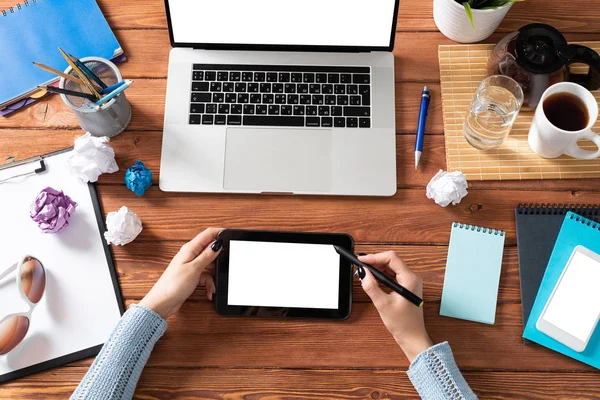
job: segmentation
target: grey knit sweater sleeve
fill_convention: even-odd
[[[427,400],[476,400],[477,396],[473,392],[462,375],[457,366],[448,342],[443,342],[432,347],[422,352],[414,359],[409,368],[408,372],[408,376],[422,399]]]
[[[71,397],[72,400],[131,399],[140,376],[145,365],[155,344],[164,333],[167,327],[166,321],[153,311],[143,306],[134,304],[128,309],[103,347],[87,373]]]

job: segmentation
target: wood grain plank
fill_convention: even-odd
[[[178,399],[183,398],[206,399],[268,399],[272,400],[293,399],[373,399],[388,400],[417,398],[416,393],[404,370],[328,370],[234,369],[228,370],[236,379],[224,375],[223,370],[210,368],[194,369],[171,369],[158,367],[145,369],[139,382],[135,397],[147,399]],[[480,398],[501,400],[512,399],[597,399],[600,395],[596,374],[588,373],[558,373],[554,374],[531,372],[466,372],[465,377]],[[3,393],[9,398],[16,400],[39,399],[39,394],[42,389],[47,399],[62,399],[68,397],[86,372],[86,368],[64,368],[3,385]],[[53,382],[51,387],[47,388],[47,381]]]
[[[162,192],[155,186],[151,187],[143,197],[137,197],[123,186],[99,186],[104,212],[117,210],[124,204],[137,213],[146,226],[138,239],[151,241],[168,240],[189,240],[204,226],[220,226],[233,228],[307,231],[344,232],[351,234],[358,243],[397,243],[448,244],[451,223],[455,221],[507,231],[507,244],[516,244],[514,210],[519,203],[600,203],[600,192],[519,191],[473,190],[460,205],[445,209],[426,199],[424,191],[415,189],[402,189],[392,198],[373,198],[290,196],[215,195],[171,193]]]
[[[151,288],[184,242],[149,242],[137,241],[123,247],[113,245],[113,250],[119,275],[119,280],[124,296],[129,299],[141,299]],[[356,245],[356,253],[376,253],[391,250],[396,251],[409,266],[424,279],[424,298],[427,303],[440,301],[445,272],[446,258],[448,250],[447,246]],[[510,247],[505,250],[504,254],[498,301],[502,303],[520,303],[520,296],[517,251],[516,247]],[[354,281],[353,302],[371,302],[361,287],[357,278]],[[203,287],[199,287],[192,296],[190,300],[201,301],[206,300],[206,291]]]
[[[180,312],[169,320],[169,328],[161,341],[157,345],[149,362],[150,366],[244,368],[375,368],[408,368],[408,362],[382,323],[378,313],[371,303],[354,303],[351,317],[345,321],[313,321],[264,318],[223,317],[216,314],[212,304],[207,301],[185,303]],[[527,371],[594,371],[590,367],[537,345],[525,345],[522,338],[521,309],[520,304],[499,304],[495,325],[487,325],[439,316],[439,304],[425,304],[424,310],[427,329],[434,342],[449,341],[458,364],[462,370]]]
[[[577,8],[587,12],[576,12],[569,2],[527,0],[514,6],[498,29],[499,32],[511,32],[517,30],[522,26],[533,21],[549,24],[564,32],[600,32],[600,27],[597,23],[600,13],[595,0],[578,0]],[[146,0],[142,8],[137,3],[124,2],[117,0],[99,0],[98,3],[109,23],[113,29],[166,29],[167,25],[165,15],[164,2],[160,0]],[[417,0],[401,0],[397,27],[397,31],[437,31],[433,18],[433,2]],[[0,0],[0,9],[13,6],[19,1],[15,0]]]
[[[128,131],[162,131],[163,127],[166,86],[166,79],[136,79],[133,85],[127,91],[127,97],[132,106],[132,119]],[[52,95],[33,105],[6,118],[0,118],[0,132],[7,129],[46,129],[50,130],[61,129],[69,129],[81,131],[75,115],[67,105],[63,103],[60,96]],[[416,132],[417,126],[417,117],[420,105],[420,95],[423,89],[423,85],[418,83],[396,83],[396,132]],[[443,134],[443,121],[439,85],[430,85],[434,95],[431,105],[428,121],[428,133]]]
[[[125,170],[140,158],[153,173],[153,182],[159,184],[162,131],[128,131],[110,140],[115,150],[117,161],[121,168],[117,173],[102,176],[98,182],[102,185],[123,185]],[[428,135],[425,141],[425,148],[418,171],[414,172],[414,134],[397,135],[397,172],[398,188],[410,188],[425,187],[433,175],[441,169],[446,169],[444,137],[437,135]],[[0,161],[10,156],[22,159],[40,154],[45,154],[72,146],[73,140],[84,132],[76,130],[6,130],[0,132]],[[469,182],[471,189],[508,189],[531,190],[563,190],[576,191],[585,190],[590,191],[599,190],[600,186],[594,184],[595,180],[583,179],[571,180],[511,181],[475,181]]]
[[[451,43],[439,33],[404,33],[399,35],[398,44],[394,53],[396,57],[396,129],[398,133],[416,132],[420,95],[424,84],[428,85],[433,95],[427,125],[427,134],[443,134],[443,122],[437,53],[437,45]],[[127,92],[127,96],[133,107],[133,118],[128,130],[162,130],[163,126],[168,52],[168,37],[165,31],[148,31],[141,35],[136,31],[122,31],[125,37],[124,46],[131,46],[130,60],[120,66],[125,77],[135,79],[135,82]],[[58,96],[49,96],[43,100],[6,118],[0,118],[0,129],[44,128],[49,129],[79,129],[79,125],[74,115]],[[575,35],[572,40],[600,40],[599,35]]]
[[[0,119],[0,128],[9,128],[13,129],[24,128],[69,129],[80,130],[76,117],[70,108],[61,100],[60,96],[50,95],[43,100],[15,113],[8,117]],[[138,79],[127,91],[126,95],[132,106],[132,119],[128,129],[135,130],[162,130],[164,115],[164,103],[166,87],[166,80]]]
[[[599,203],[600,182],[595,181],[471,182],[471,193],[460,206],[443,210],[424,198],[423,188],[437,169],[445,166],[442,118],[439,98],[437,45],[453,43],[437,32],[432,19],[432,1],[402,0],[395,48],[397,133],[415,132],[421,87],[427,83],[434,93],[425,154],[419,173],[411,173],[413,136],[398,135],[398,183],[402,190],[392,199],[291,198],[240,196],[185,195],[162,193],[154,186],[144,198],[137,198],[121,185],[125,167],[141,158],[158,174],[169,44],[162,0],[149,0],[142,5],[114,0],[98,0],[130,60],[121,66],[124,76],[137,80],[127,94],[133,105],[134,118],[128,132],[113,140],[122,171],[100,179],[100,191],[106,212],[126,204],[140,214],[146,229],[138,241],[115,251],[121,282],[129,304],[139,298],[150,288],[181,243],[208,224],[259,228],[349,231],[358,239],[358,251],[376,251],[391,248],[399,252],[425,279],[426,317],[431,336],[437,340],[449,340],[470,384],[482,398],[499,399],[526,398],[590,399],[600,398],[596,371],[538,346],[522,344],[513,208],[518,202]],[[341,323],[332,322],[231,319],[217,316],[200,288],[170,324],[168,335],[160,342],[141,381],[136,398],[267,398],[271,399],[318,398],[417,398],[404,372],[408,365],[359,287],[355,284],[355,307],[351,320]],[[496,325],[488,326],[438,316],[438,310],[450,225],[452,220],[496,227],[508,230]],[[6,119],[0,119],[0,160],[10,153],[20,158],[66,147],[81,133],[73,115],[56,96]],[[575,8],[569,2],[528,0],[514,6],[496,34],[485,42],[492,43],[530,21],[550,23],[567,34],[568,40],[600,40],[599,9],[596,0],[580,0]],[[70,394],[92,361],[87,360],[2,386],[2,398],[65,398]],[[280,370],[274,368],[352,368],[344,370]],[[0,9],[13,4],[17,0],[0,0]],[[505,372],[500,370],[572,372]],[[350,224],[348,214],[359,223]]]
[[[536,22],[549,24],[564,32],[600,32],[600,25],[596,22],[600,16],[600,9],[596,0],[578,0],[577,6],[581,12],[573,10],[572,3],[556,1],[543,1],[527,0],[513,6],[500,26],[497,31],[505,33],[512,32],[529,23]],[[433,1],[401,0],[397,31],[436,31],[437,29],[433,20]]]
[[[397,82],[415,82],[438,83],[440,79],[439,75],[438,50],[439,45],[456,44],[438,32],[398,32],[395,37],[396,45],[393,53],[395,57],[395,78]],[[138,79],[142,78],[159,79],[167,77],[169,52],[171,48],[167,30],[159,30],[140,31],[135,30],[120,30],[115,32],[129,60],[119,66],[124,77],[131,79]],[[566,35],[569,40],[587,41],[600,40],[600,34],[589,34],[578,33]],[[502,38],[504,34],[496,34],[483,42],[487,43],[495,43]]]
[[[395,57],[395,78],[397,82],[413,82],[436,83],[440,82],[440,76],[438,56],[438,45],[452,45],[458,44],[444,36],[439,32],[399,32],[396,36],[395,48],[393,52]],[[600,40],[600,34],[596,33],[571,33],[564,36],[570,41],[596,41]],[[491,37],[481,42],[493,44],[501,40],[507,33],[495,33]],[[423,4],[430,4],[430,2],[423,2]]]

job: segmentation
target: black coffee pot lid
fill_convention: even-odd
[[[524,69],[532,73],[539,74],[548,74],[556,71],[563,67],[568,59],[574,57],[573,51],[562,34],[556,29],[551,26],[544,24],[530,24],[519,29],[519,33],[516,44],[516,59],[518,64]]]

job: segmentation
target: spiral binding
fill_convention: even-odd
[[[572,212],[570,213],[569,213],[567,217],[572,220],[579,222],[583,225],[585,225],[600,232],[600,223],[599,223],[595,221],[576,214]]]
[[[16,6],[17,10],[21,10],[23,4],[26,8],[27,7],[30,5],[30,1],[31,3],[35,3],[38,1],[36,0],[24,0],[23,3],[18,3]],[[9,7],[8,10],[1,10],[2,15],[5,17],[10,13],[11,14],[15,12],[15,7]]]
[[[540,204],[527,203],[523,204],[519,204],[516,210],[517,214],[524,215],[566,215],[566,213],[570,211],[587,216],[593,217],[600,216],[600,205],[588,204],[546,204],[544,203]]]
[[[504,231],[488,228],[472,225],[454,222],[452,226],[462,229],[474,231],[484,233],[502,236],[506,235]]]

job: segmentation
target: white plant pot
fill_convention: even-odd
[[[434,20],[441,33],[452,40],[462,43],[472,43],[481,41],[489,37],[498,27],[513,4],[510,3],[497,9],[487,10],[472,10],[475,28],[473,28],[464,8],[462,5],[453,0],[434,0],[433,10]]]

